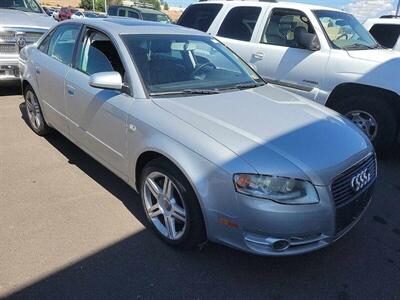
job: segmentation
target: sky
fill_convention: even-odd
[[[397,4],[397,0],[284,0],[287,1],[291,1],[307,3],[320,5],[342,9],[353,14],[363,22],[366,18],[378,17],[384,14],[394,14]],[[197,0],[167,0],[170,6],[185,7],[194,2],[197,2]]]

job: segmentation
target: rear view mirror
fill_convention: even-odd
[[[311,51],[317,51],[321,49],[320,43],[316,34],[311,33],[307,32],[305,28],[301,27],[299,27],[295,29],[294,33],[294,37],[297,44]]]
[[[112,72],[101,72],[93,74],[89,79],[89,85],[96,88],[107,89],[117,90],[121,90],[123,86],[122,78],[120,74],[120,73],[114,71]]]

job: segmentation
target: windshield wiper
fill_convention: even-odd
[[[351,45],[345,46],[342,48],[346,50],[363,49],[363,48],[366,49],[375,49],[379,48],[379,45],[371,46],[369,46],[364,44],[358,43],[356,43]]]
[[[220,93],[220,91],[215,89],[184,89],[186,90],[175,91],[159,92],[155,92],[148,94],[151,96],[155,96],[174,95],[193,94],[203,94],[201,95],[210,94],[216,94]]]
[[[265,85],[265,83],[261,83],[262,82],[258,83],[253,83],[243,84],[239,84],[235,85],[235,88],[240,89],[247,89],[259,87]]]

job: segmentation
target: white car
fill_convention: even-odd
[[[256,69],[268,83],[282,87],[341,112],[358,125],[370,138],[379,152],[390,151],[399,134],[400,106],[400,54],[394,51],[383,49],[355,17],[342,11],[323,7],[289,2],[223,1],[204,1],[189,6],[179,20],[178,24],[204,31],[217,37]]]
[[[364,23],[364,25],[379,43],[386,48],[390,48],[395,50],[400,51],[400,17],[386,16],[381,18],[369,19]]]
[[[91,11],[78,11],[73,14],[72,13],[71,19],[75,19],[92,18],[100,18],[99,14],[96,13]]]

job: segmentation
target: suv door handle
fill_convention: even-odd
[[[262,52],[257,52],[253,54],[253,56],[255,59],[259,59],[260,60],[264,58],[264,53]]]
[[[75,92],[75,88],[69,85],[66,86],[67,90],[67,94],[70,96],[74,96]]]

